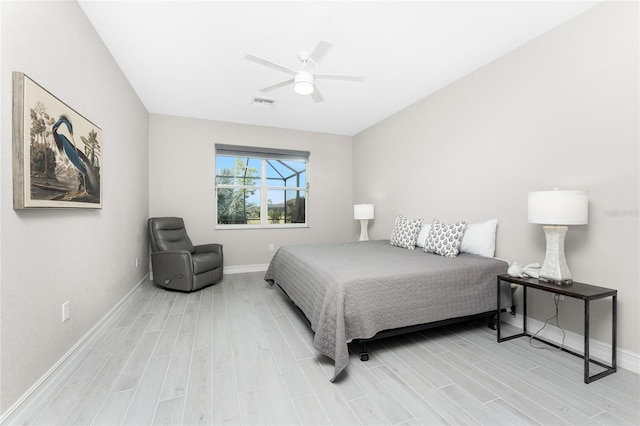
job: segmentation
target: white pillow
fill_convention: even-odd
[[[395,221],[395,226],[390,241],[390,245],[400,247],[412,250],[415,249],[417,235],[422,223],[422,219],[411,220],[401,215],[398,215]]]
[[[474,254],[486,257],[494,257],[495,251],[496,230],[497,226],[497,219],[492,219],[485,222],[479,223],[469,224],[463,236],[460,248],[460,252]]]
[[[420,247],[424,247],[427,238],[431,227],[431,223],[427,223],[422,225],[418,234],[416,242],[416,246]]]
[[[438,219],[434,219],[426,242],[423,250],[428,253],[433,253],[448,257],[456,257],[459,253],[459,249],[463,235],[467,226],[467,221],[459,221],[452,224],[442,224]]]

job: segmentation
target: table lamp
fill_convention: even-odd
[[[588,223],[588,200],[586,191],[578,190],[560,190],[556,189],[551,191],[545,191],[529,192],[528,197],[528,223],[543,224],[546,240],[546,252],[544,262],[539,274],[539,280],[559,284],[572,284],[572,276],[566,262],[564,247],[564,241],[568,229],[567,225],[583,225]]]
[[[360,220],[361,227],[361,231],[359,241],[369,241],[368,234],[368,221],[374,218],[374,204],[354,204],[354,220]]]

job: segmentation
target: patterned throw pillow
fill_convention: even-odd
[[[392,246],[396,246],[413,250],[415,246],[418,232],[422,224],[422,219],[411,220],[399,214],[396,219],[390,242]]]
[[[467,227],[467,221],[459,221],[449,225],[443,224],[437,219],[434,219],[424,247],[424,251],[448,257],[455,257],[459,254],[459,250],[462,238]]]

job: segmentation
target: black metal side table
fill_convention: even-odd
[[[497,341],[502,342],[524,336],[528,336],[569,353],[584,359],[584,383],[589,383],[616,372],[617,319],[617,290],[576,282],[561,285],[540,281],[538,279],[513,277],[508,275],[497,275],[497,306],[500,306],[500,285],[502,281],[523,286],[523,324],[522,333],[506,337],[501,337],[500,324],[500,309],[497,309]],[[531,334],[527,330],[527,288],[531,288],[578,299],[584,300],[584,354],[575,352]],[[589,347],[590,301],[607,297],[612,297],[612,344],[611,365],[592,359],[589,354]],[[589,367],[591,362],[606,369],[590,377],[589,373]]]

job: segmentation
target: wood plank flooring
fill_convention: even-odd
[[[545,425],[575,424],[640,425],[640,376],[624,370],[587,385],[582,382],[582,360],[555,349],[533,349],[524,337],[497,345],[494,332],[482,324],[462,324],[370,343],[371,360],[362,363],[354,352],[347,369],[334,384],[328,380],[332,373],[332,361],[313,350],[311,329],[278,289],[271,288],[262,280],[263,272],[226,275],[221,283],[192,294],[168,292],[146,282],[71,356],[4,424],[175,425],[179,424],[396,425],[428,424]]]

